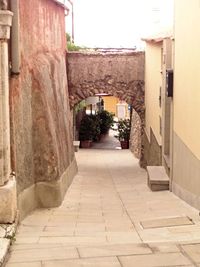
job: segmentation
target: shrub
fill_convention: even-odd
[[[98,115],[85,115],[81,121],[80,125],[79,134],[79,139],[82,141],[87,140],[91,140],[96,141],[99,139],[100,131],[100,119]]]
[[[130,119],[124,119],[122,120],[123,119],[119,120],[118,125],[118,136],[117,136],[120,141],[129,141],[130,137],[131,126],[130,123]]]
[[[98,112],[98,115],[100,119],[100,133],[102,134],[106,134],[113,125],[114,121],[114,114],[109,112],[105,110]]]
[[[94,124],[93,120],[90,115],[85,115],[82,119],[80,124],[79,133],[79,139],[82,141],[88,140],[92,140],[93,139],[94,129]]]

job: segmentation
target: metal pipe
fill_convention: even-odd
[[[67,1],[71,4],[72,10],[72,43],[74,43],[74,9],[73,2],[70,0]]]
[[[21,63],[20,56],[20,42],[19,37],[20,39],[19,26],[19,0],[13,0],[15,1],[11,1],[11,10],[14,14],[13,19],[12,31],[11,45],[11,68],[12,74],[19,74],[20,72],[20,67]]]

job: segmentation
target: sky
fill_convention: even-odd
[[[72,0],[74,4],[74,17],[75,39],[75,44],[90,47],[117,47],[130,48],[135,46],[140,47],[141,45],[141,37],[149,36],[156,32],[161,28],[168,28],[172,26],[173,16],[173,0]],[[71,13],[66,19],[66,31],[71,34]],[[66,0],[66,3],[69,7],[68,1]]]

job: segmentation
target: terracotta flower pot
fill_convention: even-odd
[[[121,148],[124,149],[128,149],[129,147],[129,141],[125,140],[124,141],[120,141],[121,145]]]
[[[80,141],[81,148],[90,148],[92,143],[92,141],[90,140],[83,140],[85,141]]]

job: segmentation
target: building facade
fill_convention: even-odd
[[[200,125],[199,121],[200,109],[200,53],[199,49],[200,39],[200,29],[194,25],[200,25],[200,4],[198,0],[186,1],[188,0],[175,0],[175,10],[174,35],[175,39],[174,52],[174,95],[173,100],[174,104],[173,135],[173,165],[172,188],[173,192],[198,209],[200,208]]]
[[[146,43],[145,82],[145,103],[146,107],[144,148],[146,165],[155,166],[163,165],[170,179],[170,189],[177,195],[191,205],[199,209],[200,205],[200,142],[199,138],[200,134],[200,127],[198,121],[198,116],[200,113],[200,80],[199,69],[200,55],[199,50],[200,32],[199,28],[194,30],[194,25],[199,25],[200,21],[199,13],[200,9],[199,1],[195,0],[190,1],[184,0],[175,0],[174,19],[174,31],[172,35],[168,34],[162,34],[145,39]],[[167,89],[173,84],[171,93]]]
[[[3,131],[5,136],[3,141],[5,153],[3,155],[4,159],[2,168],[5,169],[8,177],[12,172],[12,177],[9,181],[16,181],[7,190],[7,196],[5,199],[5,207],[0,209],[0,222],[12,222],[18,208],[21,219],[32,210],[38,207],[51,207],[60,205],[67,189],[77,169],[74,153],[71,130],[71,114],[69,104],[68,89],[66,71],[66,50],[65,17],[67,10],[64,5],[55,0],[35,0],[33,5],[32,1],[20,0],[10,0],[6,8],[10,10],[2,10],[0,15],[13,17],[11,34],[8,42],[3,41],[1,55],[3,60],[10,63],[1,68],[4,73],[9,73],[9,77],[4,75],[4,81],[0,84],[6,88],[1,88],[4,93],[6,100],[2,100],[1,106],[5,106],[5,111],[2,115],[1,126],[3,125],[2,120],[7,121],[6,127]],[[4,212],[5,208],[9,211],[9,204],[13,212],[13,216],[4,221],[5,216]],[[8,185],[6,175],[1,173],[1,176],[5,179],[0,190]],[[13,209],[12,204],[17,200],[17,205]],[[11,27],[11,20],[6,23]],[[1,22],[3,27],[5,23],[2,19]],[[4,41],[6,37],[2,37]]]

